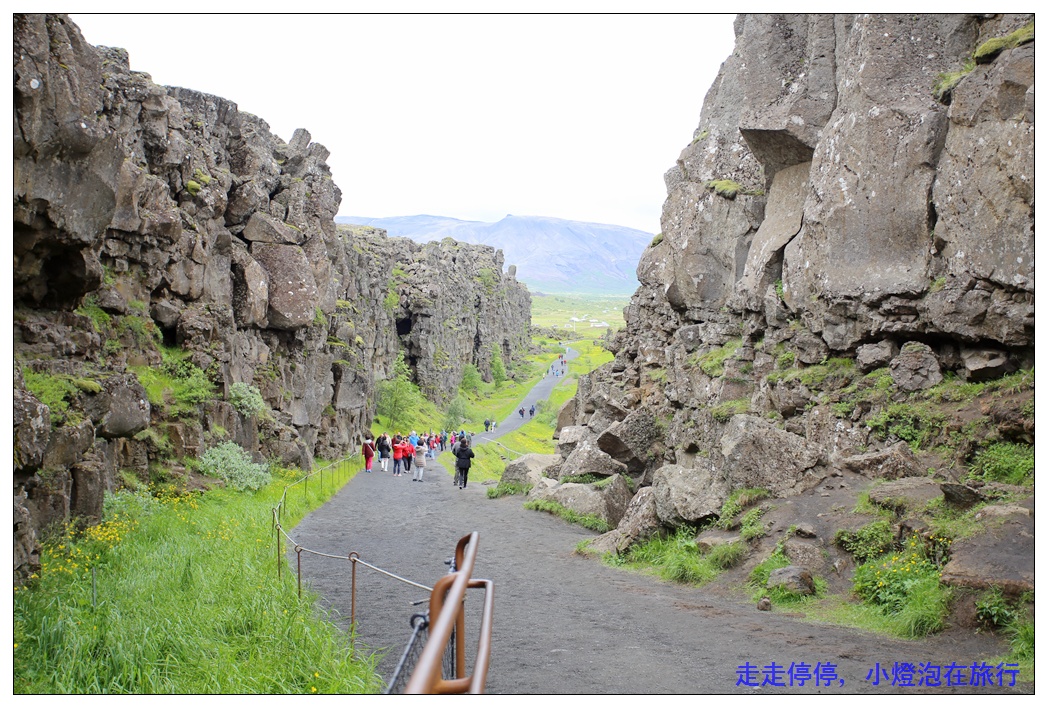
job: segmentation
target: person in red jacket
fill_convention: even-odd
[[[404,441],[398,434],[393,437],[392,451],[393,459],[393,476],[402,476],[403,461],[403,457],[405,446]]]
[[[365,473],[371,473],[372,471],[373,460],[376,450],[375,444],[372,440],[369,434],[364,441],[362,447],[362,452],[365,462]]]
[[[403,440],[404,444],[403,456],[402,460],[404,465],[405,474],[409,475],[411,471],[412,463],[414,459],[416,450],[415,446],[411,442],[409,437],[405,437]]]

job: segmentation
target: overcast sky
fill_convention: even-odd
[[[665,193],[663,178],[698,125],[702,102],[722,62],[733,49],[733,15],[73,15],[88,43],[127,48],[132,69],[148,72],[156,83],[191,88],[227,98],[260,117],[285,141],[301,126],[330,150],[329,166],[343,194],[340,215],[379,217],[428,214],[494,222],[508,214],[546,216],[628,226],[656,234]]]

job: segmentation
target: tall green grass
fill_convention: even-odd
[[[103,523],[82,533],[69,532],[44,544],[40,576],[14,594],[14,692],[19,693],[86,694],[364,693],[377,691],[380,685],[370,657],[354,654],[351,642],[318,608],[311,593],[299,599],[294,574],[285,566],[280,579],[276,565],[287,561],[277,554],[271,513],[289,475],[257,492],[210,491],[205,494],[168,494],[159,498],[121,493]],[[333,494],[355,473],[345,465],[337,475],[326,471],[323,488],[317,476],[289,491],[282,524],[287,529]]]

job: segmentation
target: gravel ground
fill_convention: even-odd
[[[475,483],[457,490],[445,469],[430,459],[423,484],[382,472],[360,473],[326,504],[303,520],[291,534],[302,547],[342,557],[357,551],[361,560],[428,587],[447,571],[445,564],[459,538],[477,530],[480,548],[473,576],[494,580],[493,653],[486,687],[489,694],[567,694],[960,693],[1000,692],[999,688],[898,687],[866,678],[878,663],[890,671],[896,661],[937,665],[966,664],[1002,654],[1002,644],[987,636],[950,632],[920,641],[890,640],[855,630],[805,622],[795,615],[757,611],[752,603],[720,591],[674,585],[645,575],[614,568],[573,553],[577,543],[596,534],[544,513],[524,510],[521,497],[486,498],[486,486]],[[429,598],[425,591],[361,566],[357,567],[357,643],[379,652],[378,673],[388,680],[410,633],[410,615],[425,608],[411,603]],[[302,576],[343,628],[349,628],[351,563],[302,553]],[[801,686],[782,671],[783,685],[739,686],[739,665],[755,665],[755,682],[762,682],[774,663],[787,670],[791,664],[835,664],[838,677],[828,686],[809,680]],[[468,595],[467,654],[474,653],[481,592]]]

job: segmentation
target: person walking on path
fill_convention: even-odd
[[[414,474],[411,481],[422,482],[426,463],[426,457],[428,445],[426,440],[422,439],[415,449],[414,468]]]
[[[388,433],[384,433],[377,439],[376,448],[379,454],[380,464],[382,472],[388,471],[388,462],[392,449],[391,442]]]
[[[365,461],[365,473],[372,473],[372,468],[373,460],[376,451],[374,443],[369,434],[365,440],[364,440],[361,451]]]
[[[396,435],[393,439],[392,448],[393,470],[393,476],[397,477],[402,475],[403,465],[403,456],[406,445],[400,435]]]
[[[467,487],[468,473],[471,466],[471,461],[475,454],[470,447],[468,439],[463,439],[455,452],[456,460],[456,473],[455,482],[459,489],[463,489]]]

